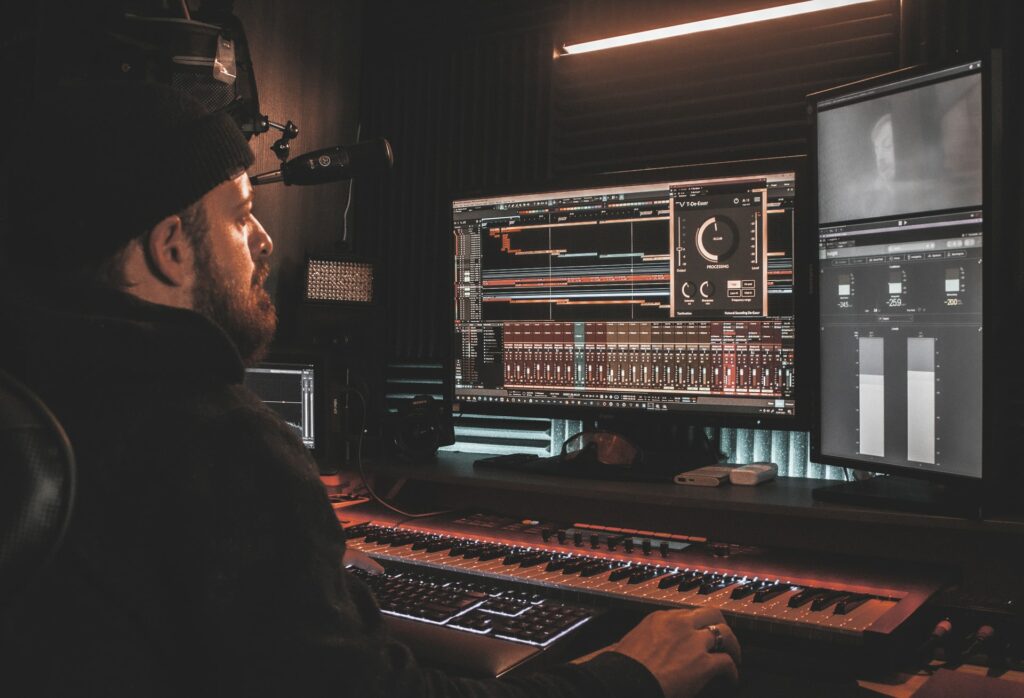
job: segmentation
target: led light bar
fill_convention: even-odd
[[[591,41],[562,46],[561,54],[578,54],[685,35],[757,22],[770,20],[875,1],[876,0],[808,0],[806,1],[729,15]]]

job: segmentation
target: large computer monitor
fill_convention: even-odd
[[[797,193],[802,183],[803,157],[760,160],[606,176],[580,184],[460,198],[452,203],[454,249],[454,399],[462,412],[588,417],[608,414],[646,419],[656,415],[694,423],[732,423],[796,428],[805,424],[809,414],[797,370],[798,292],[803,276],[794,279],[797,238]]]
[[[907,71],[814,95],[818,237],[818,289],[820,360],[820,419],[813,438],[813,456],[820,461],[867,470],[968,484],[979,481],[984,472],[986,421],[990,419],[984,364],[991,354],[986,347],[994,254],[986,156],[988,79],[980,60],[930,72]]]

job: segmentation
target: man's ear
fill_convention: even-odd
[[[193,265],[193,252],[192,245],[183,228],[181,218],[177,215],[171,215],[162,220],[154,226],[144,240],[145,261],[150,272],[162,282],[175,287],[183,287],[188,285],[194,272]]]

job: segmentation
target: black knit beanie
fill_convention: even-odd
[[[109,258],[125,244],[150,230],[156,223],[198,201],[205,193],[249,167],[255,158],[236,123],[223,112],[210,113],[198,100],[165,85],[137,82],[83,83],[63,88],[38,100],[15,158],[9,161],[10,224],[5,245],[10,262],[44,268],[69,269],[90,265]]]

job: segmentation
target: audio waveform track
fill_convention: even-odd
[[[651,217],[622,220],[580,220],[559,223],[525,224],[509,225],[490,223],[483,238],[481,284],[482,317],[486,320],[570,319],[657,319],[665,316],[669,298],[668,218],[651,209]],[[547,219],[559,220],[559,212],[552,212]]]

